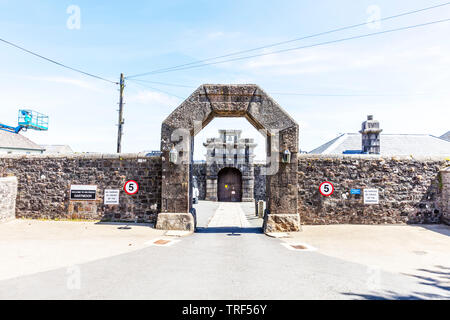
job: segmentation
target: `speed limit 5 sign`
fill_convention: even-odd
[[[327,197],[332,195],[334,192],[334,188],[333,184],[327,181],[326,181],[319,185],[319,190],[322,195]]]
[[[137,193],[139,189],[138,183],[137,182],[133,180],[130,180],[126,182],[124,186],[124,191],[129,195],[133,195]]]

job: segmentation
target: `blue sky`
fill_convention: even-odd
[[[140,79],[184,85],[189,88],[127,82],[125,93],[123,152],[159,149],[160,125],[165,117],[201,83],[257,83],[277,101],[300,123],[300,145],[303,150],[310,150],[344,132],[356,132],[368,113],[380,121],[385,133],[427,133],[439,136],[449,130],[450,91],[448,87],[450,75],[450,22],[431,26],[345,42],[206,67],[147,76]],[[114,80],[118,79],[120,72],[129,75],[190,62],[367,21],[371,15],[370,6],[376,6],[383,17],[434,5],[445,1],[209,1],[0,1],[0,37],[74,67]],[[50,115],[50,130],[46,132],[26,132],[26,136],[39,143],[71,145],[75,151],[115,152],[118,92],[116,86],[69,71],[0,43],[2,103],[0,109],[0,121],[15,125],[18,108],[28,107]],[[279,47],[288,48],[431,21],[450,18],[450,6],[380,23],[379,30],[366,26]],[[219,128],[243,129],[246,135],[261,140],[256,131],[243,120],[216,119],[196,137],[196,158],[203,153],[200,147],[206,137],[215,136]],[[66,24],[69,16],[67,9],[71,4],[80,7],[80,29],[69,29]],[[280,95],[276,93],[339,94],[357,96],[306,96]]]

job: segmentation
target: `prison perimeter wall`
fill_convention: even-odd
[[[161,157],[147,157],[137,154],[74,154],[53,156],[37,155],[7,155],[0,157],[0,177],[8,177],[0,179],[0,221],[11,217],[41,219],[81,219],[111,221],[122,221],[155,223],[161,208],[161,184],[164,176]],[[449,160],[442,158],[385,157],[361,155],[344,155],[332,156],[298,155],[298,179],[297,183],[299,212],[301,224],[378,224],[417,223],[422,224],[448,222],[450,218],[450,181]],[[85,185],[96,186],[96,196],[94,200],[72,200],[70,191],[72,185]],[[255,167],[255,199],[265,199],[265,177],[260,175],[260,167]],[[198,181],[201,200],[205,193],[205,164],[195,164],[193,169]],[[119,190],[119,205],[104,204],[105,190]],[[139,185],[139,192],[134,195],[127,195],[122,188],[127,180],[136,180]],[[379,203],[364,203],[364,189],[377,190]],[[319,191],[319,185],[327,180],[334,185],[334,193],[326,198]],[[12,204],[12,199],[16,199],[15,208]],[[14,188],[17,183],[17,196]]]

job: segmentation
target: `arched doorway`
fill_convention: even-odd
[[[227,167],[219,171],[218,176],[218,191],[217,198],[218,196],[218,201],[223,202],[242,202],[242,174],[238,169],[234,168]]]
[[[203,84],[196,90],[163,121],[161,129],[161,149],[162,153],[161,162],[162,177],[161,184],[161,200],[157,207],[161,210],[157,218],[156,228],[166,230],[186,230],[193,231],[195,227],[195,220],[192,211],[191,183],[192,179],[192,156],[194,141],[194,136],[216,117],[245,117],[266,139],[267,163],[264,174],[266,181],[267,206],[264,218],[264,233],[279,232],[300,231],[300,220],[298,210],[298,191],[297,187],[298,179],[298,141],[299,125],[282,108],[257,85],[249,84],[230,85],[226,84]],[[289,158],[283,159],[286,152],[290,154]]]

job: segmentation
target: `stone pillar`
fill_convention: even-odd
[[[297,183],[298,175],[297,173],[298,167],[297,153],[291,153],[291,163],[280,163],[278,173],[266,177],[266,193],[268,214],[265,215],[264,220],[264,230],[266,233],[273,232],[291,232],[300,231],[300,220],[298,212],[298,192]]]
[[[213,178],[214,177],[208,177],[206,181],[206,199],[204,200],[211,201],[218,201],[217,192],[217,186],[218,180],[217,182],[217,177]]]
[[[194,217],[190,212],[189,186],[190,168],[190,157],[191,137],[188,131],[184,129],[174,130],[167,130],[167,126],[163,122],[161,147],[162,155],[161,213],[158,214],[156,228],[164,230],[179,230],[194,231],[195,227]],[[170,162],[169,152],[172,147],[177,148],[178,154],[176,163]]]
[[[442,222],[450,225],[450,168],[447,168],[440,171],[441,176],[442,196]]]
[[[0,223],[12,220],[15,218],[15,208],[16,204],[17,190],[18,182],[16,177],[6,177],[4,178],[0,178]]]
[[[253,175],[251,176],[242,176],[242,201],[245,202],[253,202],[254,200],[254,177]]]
[[[253,202],[254,200],[254,167],[252,163],[248,163],[246,164],[242,164],[237,167],[241,171],[242,175],[242,201],[245,202]]]

